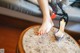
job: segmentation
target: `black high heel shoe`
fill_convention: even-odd
[[[63,14],[58,14],[63,17],[61,17],[59,23],[59,27],[60,29],[60,23],[63,19],[65,23],[65,27],[67,24],[69,19],[68,15],[62,8],[62,7],[61,3],[57,3],[57,4],[60,8]],[[59,37],[56,33],[59,33],[59,30],[55,33],[55,37],[57,41],[60,41],[64,36],[64,34],[63,34],[60,36]],[[61,31],[60,33],[62,33]]]
[[[55,2],[52,0],[51,5],[51,6],[53,10],[57,15],[61,16],[59,23],[59,27],[60,29],[60,23],[63,19],[65,23],[65,27],[67,25],[68,21],[69,18],[67,13],[63,10],[62,5],[62,3],[60,2],[56,2],[55,0]],[[61,36],[61,37],[55,34],[58,33],[59,31],[59,30],[57,32],[56,31],[54,35],[55,35],[56,40],[59,41],[63,38],[64,35]],[[58,14],[57,12],[58,10],[57,6],[61,9],[62,13],[63,14]]]
[[[60,28],[60,23],[63,19],[65,23],[65,27],[67,25],[68,21],[68,15],[67,14],[63,14],[63,17],[60,18],[59,24],[59,28]],[[56,33],[62,33],[63,32],[59,32],[59,30],[55,33],[55,36],[55,37],[57,41],[59,41],[63,38],[64,34],[63,34],[60,36],[59,37]]]

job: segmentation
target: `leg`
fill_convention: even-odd
[[[43,15],[43,22],[38,32],[39,35],[41,35],[50,31],[51,27],[54,25],[50,16],[50,14],[49,7],[47,6],[49,6],[48,3],[49,0],[38,0],[38,2],[42,11]]]
[[[37,5],[39,5],[38,0],[28,0],[31,2]],[[51,6],[48,5],[50,13],[51,12],[54,10],[52,10]],[[47,1],[50,2],[51,2],[51,0]]]

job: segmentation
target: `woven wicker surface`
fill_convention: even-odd
[[[33,27],[32,27],[25,32],[23,37],[22,42],[23,48],[26,53],[79,53],[80,51],[80,47],[79,46],[73,38],[66,33],[64,33],[64,36],[62,40],[58,41],[55,39],[54,32],[58,31],[57,30],[57,29],[53,27],[50,31],[49,33],[45,34],[40,36],[36,35],[36,33],[39,28],[39,26],[35,26]]]

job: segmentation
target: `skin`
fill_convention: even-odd
[[[43,15],[43,20],[42,24],[37,33],[39,34],[37,35],[41,35],[49,32],[50,30],[54,25],[54,24],[50,16],[51,11],[52,13],[52,8],[50,7],[48,3],[52,1],[50,0],[29,0],[38,5],[39,5],[42,11]],[[64,27],[66,26],[62,26],[66,24],[64,24],[66,22],[62,21],[61,21],[60,25],[61,23],[60,28],[58,32],[57,34],[56,32],[57,36],[59,34],[63,34],[61,33],[64,32]],[[59,2],[59,0],[57,0],[55,1]],[[59,33],[60,31],[62,32],[60,33]],[[61,1],[63,0],[60,0]],[[63,23],[63,22],[64,22],[64,23]]]
[[[50,6],[48,5],[49,1],[49,0],[44,1],[46,0],[38,0],[38,2],[43,14],[43,21],[41,26],[39,30],[38,31],[38,35],[41,35],[49,32],[50,30],[54,25],[54,22],[53,24],[52,20],[50,16],[50,12],[51,8],[47,6]]]
[[[52,20],[50,16],[51,11],[52,13],[52,7],[51,9],[48,3],[52,1],[50,0],[38,0],[38,2],[43,14],[43,21],[41,26],[38,32],[38,35],[41,35],[49,32],[50,30],[54,25],[54,22],[53,24]],[[58,36],[64,35],[63,34],[65,26],[65,22],[63,18],[60,22],[60,26],[59,31],[55,34]],[[66,4],[68,0],[62,1],[64,0],[55,0],[58,2],[63,1],[63,3],[66,2]],[[48,6],[49,6],[49,7],[48,8]]]

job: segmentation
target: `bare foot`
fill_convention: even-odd
[[[42,24],[38,32],[38,35],[41,35],[49,32],[50,30],[54,25],[51,19],[44,19]]]

